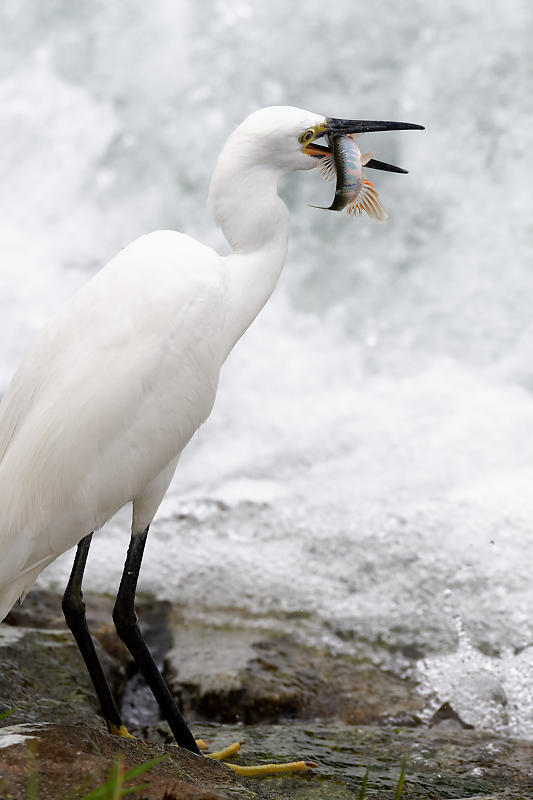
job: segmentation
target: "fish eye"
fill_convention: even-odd
[[[303,144],[308,142],[313,138],[314,134],[314,129],[310,128],[303,132],[299,137],[299,142]]]

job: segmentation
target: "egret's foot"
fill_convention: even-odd
[[[226,763],[226,766],[230,768],[235,774],[246,777],[262,776],[279,774],[283,773],[300,772],[306,772],[318,766],[316,762],[304,761],[290,762],[283,764],[268,764],[252,766],[243,766],[230,763]]]
[[[243,742],[234,742],[234,743],[219,751],[211,753],[206,753],[206,756],[212,759],[220,761],[233,755],[238,752]]]
[[[196,739],[196,744],[199,750],[202,751],[207,751],[209,747],[208,743],[205,740],[201,739]]]
[[[249,777],[270,775],[295,772],[306,772],[318,765],[314,762],[306,761],[300,761],[296,762],[290,762],[283,764],[269,764],[250,766],[244,766],[226,762],[225,763],[235,774]],[[206,757],[219,761],[221,761],[237,753],[244,742],[235,742],[222,750],[211,753],[206,753]]]
[[[109,732],[113,735],[118,736],[125,738],[135,738],[127,729],[124,725],[117,726],[112,723],[108,723],[108,728]]]

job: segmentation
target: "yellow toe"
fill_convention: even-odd
[[[307,761],[297,761],[280,764],[266,764],[250,766],[244,766],[232,763],[224,762],[236,775],[251,777],[271,775],[296,772],[306,772],[318,766],[315,762]],[[222,750],[211,753],[204,753],[205,757],[220,761],[232,756],[240,750],[241,746],[244,742],[235,742]],[[204,740],[196,740],[199,749],[203,750],[207,750],[207,745]]]
[[[314,762],[298,761],[281,764],[268,764],[252,766],[243,766],[230,763],[225,764],[237,775],[249,777],[271,775],[294,772],[306,772],[318,765]]]
[[[112,723],[108,723],[108,729],[111,734],[125,738],[135,738],[127,729],[124,725],[117,726]]]
[[[203,751],[208,750],[208,745],[206,741],[202,739],[196,739],[196,744],[199,749],[199,750]]]
[[[211,753],[207,753],[206,756],[213,759],[218,760],[222,760],[233,755],[238,752],[241,746],[242,742],[235,742],[224,749]]]

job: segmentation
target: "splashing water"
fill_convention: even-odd
[[[532,668],[533,451],[533,340],[532,199],[524,168],[529,159],[533,85],[526,66],[533,26],[533,9],[523,0],[496,4],[411,0],[408,13],[389,0],[362,7],[340,0],[325,13],[317,0],[307,3],[304,16],[278,1],[267,5],[216,0],[194,5],[163,0],[122,9],[102,2],[75,8],[61,0],[51,9],[5,4],[0,11],[0,63],[2,211],[0,215],[2,352],[0,381],[3,388],[28,342],[78,285],[132,238],[154,228],[180,228],[214,246],[222,244],[203,207],[218,148],[235,124],[257,106],[288,103],[340,117],[405,119],[427,125],[426,133],[371,134],[364,143],[380,159],[409,168],[410,176],[374,175],[390,217],[385,226],[309,209],[328,195],[316,174],[295,175],[281,190],[292,212],[291,249],[278,292],[226,363],[214,413],[187,450],[149,538],[141,586],[205,615],[223,607],[284,623],[300,613],[302,635],[328,640],[334,647],[358,649],[363,641],[372,657],[392,668],[417,675],[430,706],[448,699],[467,722],[533,737],[530,719]],[[87,586],[112,591],[117,585],[127,542],[128,514],[122,513],[97,536],[87,574]],[[64,584],[72,556],[68,555],[44,572],[41,582]],[[331,54],[309,81],[310,64],[318,48]],[[465,633],[455,628],[459,613]]]
[[[484,654],[473,646],[463,627],[461,619],[457,617],[458,646],[454,652],[430,657],[419,661],[417,667],[420,693],[429,700],[423,718],[429,721],[432,715],[442,705],[442,697],[446,699],[465,724],[521,737],[533,738],[533,721],[527,711],[533,703],[533,647],[529,646],[518,652],[504,647],[498,656]]]

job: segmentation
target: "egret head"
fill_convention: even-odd
[[[306,155],[306,149],[309,144],[324,133],[326,129],[326,117],[291,106],[273,106],[260,109],[250,114],[236,130],[232,136],[238,138],[241,155],[257,162],[265,164],[282,173],[291,172],[295,170],[310,169],[316,166],[316,160]]]
[[[315,168],[319,159],[331,152],[330,145],[333,137],[341,134],[391,130],[421,129],[422,126],[407,123],[388,121],[349,120],[327,117],[290,106],[274,106],[260,109],[250,114],[228,140],[239,147],[241,160],[245,158],[247,165],[262,164],[282,173]]]

